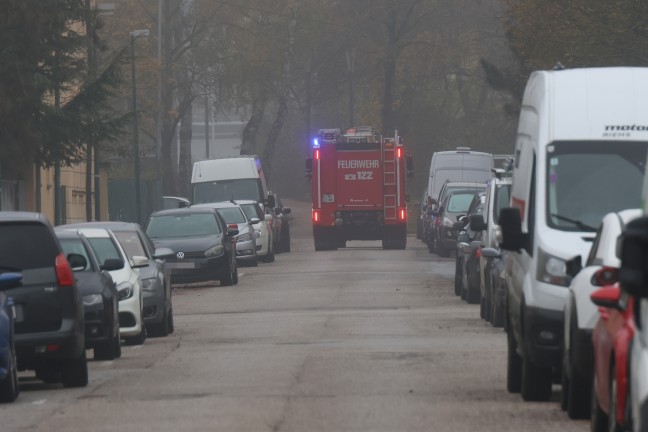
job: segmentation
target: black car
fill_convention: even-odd
[[[124,262],[118,259],[109,259],[101,266],[88,240],[81,234],[74,230],[57,229],[55,231],[66,257],[72,254],[82,255],[86,261],[85,266],[73,266],[72,268],[84,306],[85,332],[85,349],[94,349],[94,360],[111,360],[121,356],[119,325],[118,294],[116,286],[109,271],[123,268]]]
[[[455,226],[456,222],[467,214],[470,205],[476,193],[480,192],[480,190],[470,189],[453,191],[442,201],[438,209],[434,214],[435,219],[434,232],[432,239],[434,243],[433,249],[442,257],[449,257],[451,252],[456,249],[457,237],[462,228]],[[486,189],[484,185],[481,190]]]
[[[73,260],[75,266],[86,265],[84,256],[74,254],[65,256],[50,224],[44,216],[37,213],[0,211],[0,262],[3,266],[0,272],[17,271],[23,274],[23,286],[7,291],[15,303],[15,345],[19,370],[34,369],[37,377],[48,382],[61,382],[66,387],[82,387],[88,384],[88,374],[84,335],[84,309],[69,261]]]
[[[189,283],[219,280],[222,285],[233,285],[238,283],[238,270],[236,262],[236,248],[234,238],[238,233],[238,229],[229,228],[223,218],[214,208],[204,207],[187,208],[159,211],[152,214],[147,223],[145,231],[157,248],[170,248],[175,254],[166,259],[166,264],[171,273],[171,283]]]
[[[143,305],[142,314],[148,336],[157,337],[164,337],[174,332],[171,281],[165,274],[165,263],[163,259],[171,255],[172,251],[159,249],[157,250],[150,239],[138,224],[126,222],[90,222],[77,224],[65,225],[65,227],[93,228],[103,228],[111,230],[115,235],[130,260],[135,256],[142,256],[148,258],[148,266],[138,268],[142,284]]]

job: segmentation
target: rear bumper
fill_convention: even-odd
[[[217,257],[194,259],[185,259],[183,263],[168,263],[167,266],[171,272],[171,283],[193,283],[219,280],[225,273],[229,271],[227,253]],[[181,264],[185,264],[185,267],[176,267]],[[176,264],[174,265],[169,266],[169,264]]]
[[[63,321],[61,328],[57,331],[33,333],[27,334],[14,334],[14,341],[18,360],[22,367],[20,368],[32,368],[28,363],[36,359],[77,358],[81,355],[85,348],[84,331],[83,327],[84,323],[83,319],[77,321],[68,319]]]

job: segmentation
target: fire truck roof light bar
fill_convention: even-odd
[[[313,143],[313,148],[320,148],[319,140],[318,138],[314,138]]]

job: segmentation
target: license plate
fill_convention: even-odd
[[[325,203],[333,203],[334,201],[334,195],[332,194],[324,194],[323,197],[322,201]]]
[[[168,263],[166,264],[167,268],[176,269],[191,269],[195,268],[195,263],[193,262],[177,262],[175,263]]]
[[[19,323],[24,321],[24,317],[23,306],[21,305],[14,305],[14,313],[15,323]]]

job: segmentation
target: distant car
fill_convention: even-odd
[[[16,316],[15,323],[15,346],[19,370],[32,369],[38,378],[50,382],[61,382],[66,387],[85,387],[89,381],[84,338],[84,309],[68,259],[81,263],[86,259],[80,255],[65,256],[50,224],[44,216],[37,213],[0,211],[0,254],[1,272],[14,271],[23,273],[23,285],[5,292],[13,298]]]
[[[617,252],[617,241],[625,225],[642,214],[640,209],[609,213],[604,217],[595,237],[590,252],[585,261],[585,267],[573,276],[568,290],[564,313],[564,339],[562,377],[562,404],[571,419],[588,418],[591,412],[591,378],[593,369],[592,332],[599,318],[598,308],[591,301],[591,295],[603,286],[614,285],[618,280],[618,272],[621,264]],[[582,260],[580,256],[572,260],[580,267]]]
[[[130,345],[142,345],[146,338],[146,330],[143,318],[143,297],[141,277],[137,269],[148,267],[149,261],[146,256],[134,256],[130,259],[116,236],[111,230],[98,227],[85,227],[75,228],[65,225],[56,228],[75,230],[82,234],[88,240],[100,263],[105,266],[112,260],[120,260],[124,262],[124,266],[119,269],[108,270],[117,288],[119,302],[118,306],[119,314],[120,337],[125,339],[126,343]]]
[[[427,190],[424,190],[421,199],[417,206],[417,219],[416,238],[422,240],[423,240],[423,224],[427,217]]]
[[[71,264],[84,305],[85,335],[85,348],[94,350],[94,360],[111,360],[121,356],[119,324],[118,295],[116,286],[108,271],[123,268],[124,262],[120,260],[109,260],[104,264],[99,264],[98,259],[88,241],[82,234],[72,230],[56,229],[55,231],[65,255],[75,254],[82,255],[86,260],[86,266]]]
[[[17,365],[14,341],[14,311],[13,300],[4,291],[20,286],[22,279],[22,274],[13,272],[0,273],[0,371],[5,371],[0,378],[0,402],[4,403],[14,401],[17,397],[19,393],[19,386],[17,372]],[[4,267],[0,266],[0,271],[5,271]]]
[[[630,384],[629,369],[629,353],[636,330],[634,315],[634,297],[622,294],[619,284],[603,287],[591,294],[591,299],[600,309],[600,315],[592,335],[594,358],[594,376],[591,418],[591,430],[595,432],[628,430],[632,422],[628,397]]]
[[[150,239],[138,224],[126,222],[89,222],[76,224],[64,225],[64,227],[85,228],[90,228],[94,227],[108,229],[113,233],[123,248],[129,260],[133,261],[140,257],[148,258],[148,265],[136,268],[141,280],[143,306],[142,313],[144,322],[148,336],[157,337],[164,337],[173,332],[174,327],[171,284],[170,279],[166,274],[164,258],[172,255],[172,251],[168,249],[156,249]]]
[[[423,227],[424,231],[424,241],[428,246],[429,253],[439,253],[438,248],[439,241],[436,237],[439,227],[443,224],[443,219],[437,218],[440,203],[444,202],[450,193],[460,191],[472,191],[474,192],[483,191],[487,182],[454,181],[446,180],[442,185],[437,197],[428,196],[428,202],[427,211],[428,215]]]
[[[504,305],[505,291],[495,290],[494,283],[500,285],[499,274],[502,268],[502,258],[505,254],[499,253],[489,256],[482,251],[479,264],[480,268],[480,277],[479,284],[480,294],[483,304],[484,318],[496,327],[502,327],[504,323]],[[504,177],[498,172],[498,176],[490,179],[486,188],[486,199],[484,217],[484,230],[481,236],[482,248],[492,248],[500,251],[497,235],[499,228],[499,213],[501,209],[510,205],[510,194],[512,183],[511,177]],[[490,274],[495,268],[496,276]]]
[[[450,193],[440,205],[438,210],[435,214],[436,219],[441,222],[435,225],[432,240],[436,246],[434,248],[441,257],[449,257],[451,252],[456,249],[457,237],[462,228],[455,227],[455,223],[459,221],[459,218],[466,216],[469,207],[475,195],[479,190],[469,189],[471,190],[458,190]],[[486,185],[480,189],[483,191]]]
[[[166,259],[167,268],[171,270],[171,283],[189,283],[219,280],[221,285],[230,286],[238,283],[238,269],[236,261],[236,247],[234,238],[238,233],[238,229],[228,228],[224,218],[212,207],[192,207],[187,208],[154,212],[147,222],[145,231],[156,247],[160,248],[164,247],[172,250],[176,254]]]
[[[210,207],[215,208],[229,226],[235,226],[240,232],[234,237],[236,241],[236,259],[240,265],[245,264],[257,267],[258,263],[256,237],[254,226],[261,223],[260,219],[255,217],[253,222],[247,218],[246,214],[238,204],[230,202],[213,203],[199,204],[193,207]]]
[[[268,196],[274,198],[267,200],[271,203],[274,203],[273,211],[275,216],[273,228],[275,236],[275,252],[277,253],[290,252],[291,248],[290,241],[291,243],[290,237],[289,216],[292,211],[290,207],[284,207],[280,199],[276,193],[272,192],[268,192]]]
[[[236,200],[235,202],[240,205],[249,220],[252,221],[256,218],[260,220],[260,223],[252,225],[255,231],[257,255],[260,261],[265,262],[273,262],[275,258],[274,251],[272,229],[270,222],[273,218],[272,215],[266,214],[264,212],[261,205],[255,201],[247,200]]]

